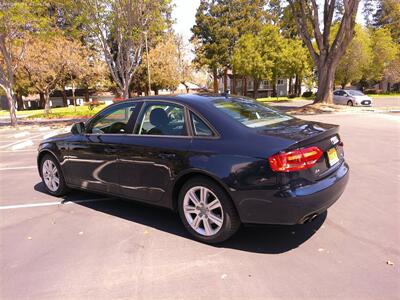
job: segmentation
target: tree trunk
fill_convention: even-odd
[[[154,89],[154,94],[157,95],[158,95],[158,91],[159,93],[158,89]]]
[[[45,101],[44,108],[45,114],[48,115],[50,111],[50,101],[49,92],[47,91],[45,91],[44,96],[44,103]]]
[[[39,101],[39,108],[44,108],[45,106],[45,97],[43,92],[40,92],[39,95],[40,99],[39,97],[40,100]]]
[[[217,69],[215,68],[213,68],[213,87],[214,93],[218,93],[218,78]]]
[[[73,80],[72,83],[72,96],[74,107],[74,112],[76,112],[76,104],[75,89],[75,84]]]
[[[247,77],[244,76],[242,80],[244,81],[242,83],[243,87],[243,96],[247,96]]]
[[[292,94],[293,94],[293,89],[292,78],[290,75],[289,80],[289,95]]]
[[[232,92],[234,94],[236,94],[236,75],[234,74],[232,75],[233,77]]]
[[[85,90],[85,102],[89,102],[89,89],[86,85]]]
[[[23,99],[21,94],[17,93],[16,96],[17,103],[17,107],[18,111],[20,111],[24,110]]]
[[[300,79],[298,74],[296,74],[295,79],[294,89],[294,93],[296,96],[300,96],[298,95],[302,92],[299,92],[299,79]]]
[[[17,126],[17,122],[16,111],[15,106],[16,100],[15,96],[11,87],[6,87],[5,91],[8,102],[9,107],[10,119],[11,126]]]
[[[272,82],[272,97],[278,97],[277,93],[276,84],[276,79],[273,79]]]
[[[302,76],[298,75],[297,86],[296,94],[298,98],[299,97],[301,96],[301,90],[302,80],[303,80]]]
[[[253,89],[253,93],[254,99],[257,99],[258,97],[258,91],[260,83],[259,80],[254,80],[253,83],[254,84]]]
[[[318,79],[318,89],[314,103],[332,103],[333,101],[332,95],[334,83],[334,80],[335,68],[328,64],[326,64],[319,68]]]
[[[227,72],[228,71],[226,67],[224,70],[224,92],[227,92],[228,88],[228,84],[227,83],[228,79]]]
[[[122,97],[124,99],[128,99],[129,97],[129,84],[127,84],[124,86]],[[146,93],[152,94],[151,93],[151,92],[150,88],[148,88]]]
[[[67,97],[65,87],[63,84],[62,89],[62,94],[63,102],[63,106],[66,107],[68,106]]]

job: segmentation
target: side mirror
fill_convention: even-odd
[[[85,124],[82,122],[78,122],[80,123],[75,123],[71,128],[71,130],[72,134],[76,135],[84,133],[85,129]]]

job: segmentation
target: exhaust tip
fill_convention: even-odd
[[[304,224],[309,223],[316,219],[318,215],[317,213],[313,213],[313,214],[307,216],[303,218],[303,219],[300,223],[300,224]]]

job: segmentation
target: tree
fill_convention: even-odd
[[[282,73],[283,58],[281,55],[284,45],[284,41],[277,26],[272,25],[265,25],[258,35],[248,34],[243,35],[239,40],[235,48],[232,62],[234,72],[241,75],[252,77],[254,80],[254,98],[257,98],[259,84],[261,80],[275,80]]]
[[[166,40],[161,42],[154,48],[150,50],[149,55],[149,63],[152,81],[151,82],[152,88],[157,95],[159,89],[166,89],[175,90],[180,81],[179,80],[180,75],[178,68],[179,64],[178,57],[178,50],[173,36],[169,36]]]
[[[396,43],[400,44],[400,2],[397,0],[379,0],[377,4],[377,9],[373,16],[372,26],[376,28],[387,28],[390,32],[393,39]]]
[[[171,7],[170,0],[115,0],[111,1],[101,0],[81,0],[79,2],[88,18],[84,24],[89,34],[99,46],[103,53],[113,79],[117,85],[119,91],[123,98],[128,98],[129,94],[129,87],[135,74],[139,67],[142,60],[144,44],[144,32],[151,39],[160,34],[168,27]]]
[[[27,76],[35,90],[44,95],[45,109],[45,113],[48,114],[50,109],[49,97],[51,93],[65,76],[75,76],[79,71],[85,69],[81,62],[86,60],[85,51],[79,42],[75,41],[70,41],[58,33],[47,38],[32,38],[26,49],[26,53],[20,65],[21,72]]]
[[[295,94],[300,97],[301,89],[301,83],[306,75],[309,75],[311,68],[310,58],[307,49],[303,47],[302,41],[295,39],[285,39],[281,42],[283,43],[283,48],[281,54],[281,63],[282,75],[289,77],[289,94]],[[294,90],[292,84],[292,78],[296,78]]]
[[[364,29],[359,25],[355,27],[356,32],[355,36],[345,53],[340,60],[336,70],[335,77],[336,82],[340,84],[344,88],[347,83],[355,82],[361,80],[362,78],[366,78],[370,77],[368,69],[370,68],[372,61],[372,57],[371,40],[368,31]]]
[[[307,47],[313,60],[318,72],[318,89],[315,101],[314,103],[323,102],[328,103],[332,103],[332,93],[334,82],[335,71],[339,61],[352,39],[354,34],[355,21],[360,0],[343,0],[343,13],[339,19],[339,28],[336,34],[332,37],[331,32],[334,19],[333,20],[337,0],[324,0],[322,14],[323,18],[320,22],[320,9],[317,0],[288,0],[294,17],[296,21],[297,29],[300,36]],[[312,27],[312,32],[308,29]],[[315,43],[312,42],[315,38]]]
[[[10,114],[11,123],[12,127],[17,125],[16,110],[16,98],[14,93],[15,73],[25,53],[26,47],[29,42],[27,35],[33,32],[37,33],[42,29],[47,26],[48,20],[45,13],[47,8],[46,1],[34,0],[27,0],[13,1],[0,1],[0,86],[5,92],[8,101]]]
[[[375,30],[374,29],[371,37],[372,41],[371,44],[373,56],[372,61],[371,67],[369,71],[371,80],[380,81],[383,79],[385,72],[392,63],[397,57],[400,50],[398,44],[395,43],[392,38],[389,29],[385,28],[379,28]]]
[[[88,66],[84,73],[80,74],[78,84],[85,89],[85,100],[89,102],[89,89],[96,89],[96,90],[105,88],[109,88],[111,85],[111,80],[109,71],[107,66],[105,62],[98,57],[97,57],[96,53],[90,53],[87,59],[88,60],[87,64]]]
[[[260,41],[258,37],[251,34],[244,34],[239,40],[235,48],[233,58],[233,68],[234,72],[241,75],[246,76],[252,77],[254,80],[254,87],[253,89],[254,93],[253,97],[257,98],[258,87],[260,80],[264,79],[271,80],[272,78],[272,72],[273,62],[268,60],[264,60],[261,49]]]
[[[241,36],[247,33],[256,34],[261,28],[266,18],[266,12],[264,8],[266,4],[266,0],[202,0],[196,14],[196,24],[192,27],[193,36],[191,40],[195,46],[195,51],[196,55],[195,62],[199,67],[208,66],[213,75],[213,84],[214,92],[218,92],[218,73],[223,71],[225,79],[226,79],[227,70],[232,67],[232,59],[234,47]],[[224,90],[227,89],[226,82],[228,81],[224,80]]]

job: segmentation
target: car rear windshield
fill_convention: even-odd
[[[252,128],[262,127],[283,122],[293,119],[293,118],[279,111],[261,104],[253,100],[243,99],[225,99],[213,102],[214,106],[224,112],[234,119],[240,122],[246,126]]]

